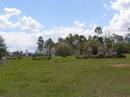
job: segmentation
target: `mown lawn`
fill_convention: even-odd
[[[122,59],[75,59],[74,57],[60,58],[56,58],[52,60],[35,61],[30,59],[26,58],[19,60],[12,60],[8,61],[5,65],[1,66],[0,67],[0,97],[130,97],[130,55],[127,56],[129,57]],[[118,66],[118,64],[125,65],[123,66]]]

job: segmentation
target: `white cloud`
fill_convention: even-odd
[[[35,51],[35,50],[37,46],[37,40],[39,36],[43,36],[44,40],[48,40],[46,39],[51,38],[55,41],[58,41],[56,40],[60,37],[64,38],[71,33],[74,34],[84,35],[86,36],[94,34],[93,31],[96,25],[92,23],[90,25],[89,24],[87,29],[85,23],[82,23],[78,21],[75,21],[72,26],[64,27],[66,26],[60,26],[54,27],[51,29],[50,30],[37,33],[33,33],[19,32],[4,32],[0,33],[3,36],[8,47],[8,50],[11,51],[21,50],[25,51],[27,48],[29,51],[33,51],[31,52]],[[91,29],[93,30],[90,30]]]
[[[87,25],[84,23],[79,22],[81,21],[75,21],[73,24],[73,25],[67,27],[63,26],[58,26],[53,28],[48,31],[44,32],[47,33],[49,37],[55,40],[55,41],[60,37],[64,38],[71,33],[71,34],[75,35],[73,34],[85,35],[86,36],[94,34],[93,31],[94,31],[93,28],[95,28],[95,24],[91,23],[93,24]]]
[[[4,12],[3,15],[0,15],[0,30],[6,30],[4,29],[14,28],[15,27],[15,23],[13,23],[10,19],[14,16],[19,16],[21,13],[21,11],[17,9],[13,8],[4,8]]]
[[[123,34],[125,31],[126,33],[126,31],[130,26],[130,0],[115,0],[117,1],[112,2],[114,1],[111,1],[111,8],[116,11],[116,12],[111,21],[110,22],[109,27],[113,29],[113,31],[117,33],[118,34]]]
[[[1,29],[0,36],[1,34],[4,38],[7,45],[9,51],[21,50],[30,49],[28,50],[32,51],[34,47],[34,50],[36,46],[33,44],[37,44],[35,43],[37,38],[39,38],[37,37],[43,34],[42,32],[41,34],[42,26],[42,25],[34,19],[32,17],[28,16],[23,16],[21,15],[21,11],[15,8],[4,8],[3,14],[0,15],[0,31]],[[12,30],[17,30],[17,32],[8,32],[11,31]],[[15,23],[13,20],[14,18],[12,17],[15,17]],[[6,31],[7,29],[8,31],[7,33]]]
[[[42,31],[42,25],[31,17],[23,16],[20,21],[17,22],[19,23],[17,23],[20,29],[25,32],[34,33],[38,32],[38,33]]]
[[[8,46],[8,50],[11,51],[21,50],[26,51],[27,48],[29,51],[34,51],[36,49],[37,45],[36,46],[37,40],[37,38],[42,35],[43,37],[43,33],[37,33],[29,34],[22,32],[17,33],[19,32],[1,32],[0,35],[2,35],[4,37],[6,45]]]
[[[32,17],[28,16],[23,16],[21,15],[21,11],[15,8],[4,8],[4,12],[3,15],[0,15],[0,30],[13,29],[17,29],[15,28],[19,29],[20,33],[22,31],[28,33],[37,32],[37,33],[41,32],[42,28],[42,25],[34,19]],[[11,18],[16,17],[15,21],[17,22],[13,22],[13,19]]]
[[[4,12],[6,15],[13,16],[17,16],[21,14],[21,11],[15,8],[4,8]]]
[[[20,10],[13,8],[5,8],[4,10],[4,14],[2,15],[0,15],[0,30],[2,30],[2,32],[0,32],[0,36],[1,34],[4,38],[7,45],[9,51],[23,50],[24,52],[27,48],[30,51],[35,51],[35,50],[37,46],[37,40],[39,36],[43,36],[45,40],[49,38],[52,38],[55,42],[59,37],[63,37],[63,38],[70,34],[70,33],[75,34],[86,35],[84,36],[92,35],[93,33],[93,31],[96,25],[93,23],[89,24],[91,25],[86,25],[86,24],[79,21],[78,20],[74,22],[71,26],[56,26],[46,31],[43,29],[43,25],[42,25],[37,21],[31,17],[29,16],[24,16],[20,15],[22,14]],[[16,32],[5,32],[3,31],[8,29],[12,29],[18,31]],[[12,21],[12,17],[16,17],[16,18],[15,22]]]

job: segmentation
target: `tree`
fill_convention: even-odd
[[[83,46],[84,51],[85,51],[89,48],[91,47],[92,49],[92,53],[95,55],[97,55],[98,49],[101,45],[101,43],[96,40],[92,39],[91,39],[87,41],[86,41]]]
[[[103,37],[98,37],[98,42],[101,42],[99,43],[104,44],[104,42]]]
[[[124,40],[123,36],[118,35],[114,34],[113,35],[114,42],[119,43],[125,43],[125,38]]]
[[[130,43],[128,44],[127,45],[127,53],[130,53]]]
[[[51,47],[55,44],[54,43],[52,39],[50,37],[45,43],[45,47],[49,47],[47,46]]]
[[[116,53],[117,51],[117,56],[122,57],[120,56],[124,56],[123,55],[126,51],[126,45],[123,43],[116,43],[113,48]]]
[[[71,46],[73,49],[74,47],[73,42],[74,42],[77,36],[75,34],[74,36],[71,34],[70,34],[65,38],[65,42]]]
[[[1,35],[0,37],[0,53],[1,55],[5,55],[7,53],[6,49],[6,45],[3,38],[2,37]]]
[[[126,35],[125,40],[126,44],[129,44],[130,42],[130,33],[129,33],[127,34]]]
[[[79,52],[80,44],[80,39],[81,39],[81,42],[82,40],[81,38],[82,38],[83,37],[80,38],[80,37],[78,34],[72,35],[73,34],[69,34],[65,39],[65,43],[69,45],[71,47],[73,55],[74,53],[75,55],[75,51],[77,54],[77,50]],[[77,44],[78,44],[79,44],[78,46]],[[78,42],[79,43],[77,43],[77,42]]]
[[[117,55],[120,57],[125,53],[127,52],[127,45],[125,43],[125,38],[124,40],[123,36],[118,35],[114,34],[113,36],[114,42],[113,48],[116,53],[117,51]]]
[[[45,42],[45,46],[47,49],[47,54],[51,60],[51,49],[54,45],[54,43],[52,39],[50,38]]]
[[[79,39],[80,43],[83,43],[87,41],[86,37],[82,35],[81,34]]]
[[[41,55],[44,47],[44,41],[42,36],[40,36],[37,43],[38,47],[38,50]]]
[[[63,43],[64,41],[64,39],[60,37],[58,40],[58,43]]]
[[[128,28],[129,33],[127,33],[125,37],[125,41],[127,48],[127,53],[130,53],[130,28]]]
[[[72,55],[72,50],[73,50],[69,44],[65,43],[62,44],[60,43],[59,42],[56,48],[56,55],[64,57]]]
[[[95,29],[95,34],[96,32],[99,36],[100,35],[104,32],[102,32],[102,28],[97,26]]]
[[[113,43],[114,42],[112,38],[106,38],[104,39],[105,45],[107,52],[109,52],[109,49],[112,49]]]

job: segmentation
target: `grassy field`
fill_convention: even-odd
[[[12,60],[8,61],[5,65],[1,66],[0,67],[0,97],[130,97],[130,55],[128,55],[128,58],[116,59],[75,59],[74,57],[60,58],[56,58],[52,60],[35,61],[27,58],[20,60]]]

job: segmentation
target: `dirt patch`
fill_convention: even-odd
[[[115,64],[110,67],[119,68],[125,68],[129,67],[130,69],[130,64]]]

